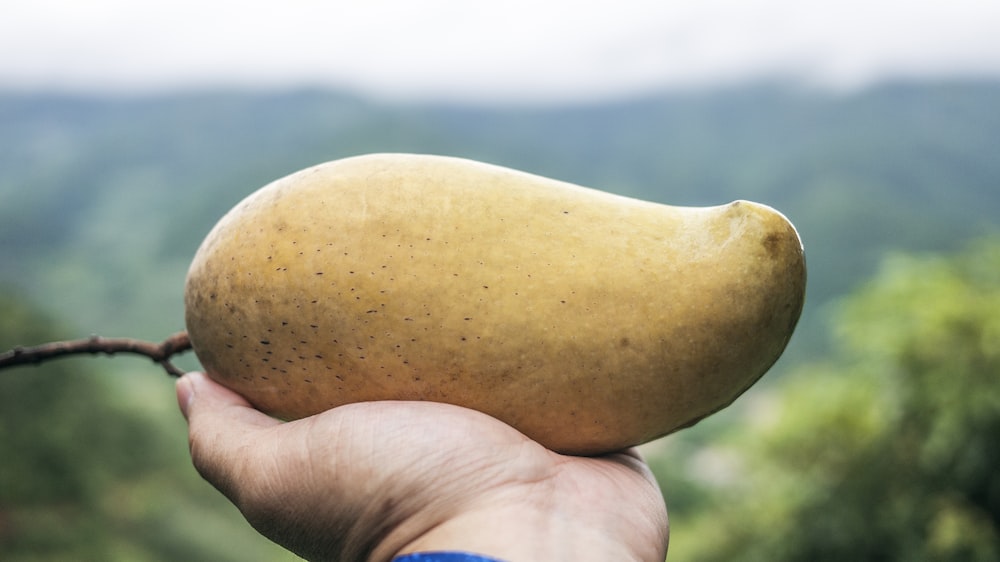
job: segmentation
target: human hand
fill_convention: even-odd
[[[563,456],[548,450],[509,426],[485,414],[456,406],[427,402],[369,402],[341,406],[315,416],[291,422],[280,422],[254,409],[246,400],[199,373],[189,373],[177,381],[178,402],[188,422],[192,459],[199,472],[234,503],[259,533],[309,560],[387,561],[400,554],[433,550],[464,550],[513,561],[664,560],[668,537],[666,508],[652,473],[634,450],[598,457]]]

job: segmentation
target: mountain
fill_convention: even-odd
[[[823,320],[827,305],[867,278],[887,251],[953,250],[968,238],[996,229],[1000,198],[1000,82],[937,82],[891,84],[848,94],[832,94],[772,84],[754,84],[732,89],[672,92],[609,103],[563,107],[384,104],[340,92],[314,90],[271,92],[210,91],[144,96],[86,96],[55,93],[0,93],[0,283],[20,292],[84,334],[125,335],[157,340],[183,327],[182,290],[187,264],[204,235],[222,214],[254,189],[290,172],[319,162],[362,153],[399,151],[444,154],[477,159],[631,196],[677,205],[714,205],[745,198],[774,206],[795,222],[804,240],[810,272],[808,305],[788,354],[794,359],[824,353]]]

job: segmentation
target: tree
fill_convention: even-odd
[[[875,279],[844,302],[834,328],[841,351],[831,363],[798,368],[778,391],[750,409],[751,415],[715,452],[737,476],[718,488],[714,507],[674,533],[683,560],[1000,560],[1000,238],[972,243],[966,251],[950,257],[897,255],[888,259]]]

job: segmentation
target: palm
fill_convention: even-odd
[[[407,546],[416,548],[429,531],[440,533],[483,515],[491,526],[499,525],[505,508],[557,496],[574,518],[592,519],[595,526],[620,525],[643,551],[659,552],[665,543],[666,517],[661,496],[645,464],[631,451],[592,459],[554,454],[497,419],[468,409],[430,402],[375,402],[347,405],[301,420],[282,424],[257,412],[235,395],[217,386],[235,415],[252,428],[220,448],[221,438],[192,439],[192,452],[201,472],[240,507],[249,521],[266,536],[307,558],[323,558],[338,552],[344,560],[387,559]],[[197,451],[198,442],[211,443],[212,451]]]

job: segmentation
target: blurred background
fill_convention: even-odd
[[[898,0],[703,2],[518,0],[489,4],[448,0],[146,2],[37,0],[6,5],[0,23],[0,349],[97,334],[159,340],[183,327],[182,289],[188,262],[213,223],[240,199],[271,180],[318,162],[369,152],[403,151],[468,157],[622,194],[676,205],[714,205],[745,198],[777,207],[799,227],[810,267],[807,306],[788,351],[769,374],[730,408],[694,427],[643,447],[665,494],[672,522],[670,560],[1000,560],[1000,108],[1000,4],[973,0],[915,3]],[[186,429],[174,403],[173,381],[143,359],[86,357],[0,372],[0,560],[295,560],[251,530],[238,512],[196,474],[187,456]]]

